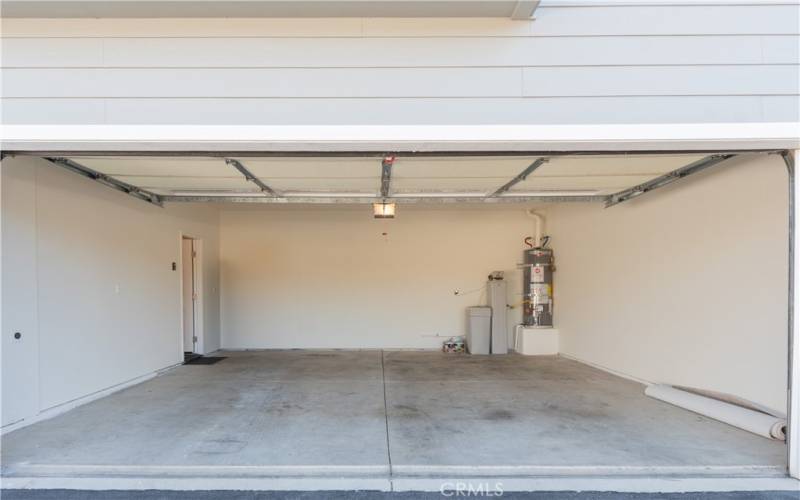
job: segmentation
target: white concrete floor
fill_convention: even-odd
[[[481,475],[528,476],[623,474],[667,474],[784,475],[786,446],[643,396],[643,386],[576,362],[556,357],[479,357],[415,351],[286,351],[221,352],[229,358],[215,365],[184,365],[156,378],[50,419],[5,435],[2,439],[2,461],[4,477],[84,475],[151,476],[166,472],[179,475],[356,475],[367,476]]]

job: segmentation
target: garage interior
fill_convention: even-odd
[[[644,394],[652,383],[691,388],[706,397],[785,421],[787,402],[788,204],[786,161],[779,150],[683,153],[523,154],[128,154],[8,155],[2,163],[4,343],[8,324],[22,333],[16,344],[4,344],[3,476],[6,480],[61,477],[385,477],[610,475],[787,476],[786,439],[772,439]],[[467,314],[471,307],[491,307],[490,355],[442,351],[448,345],[472,347],[483,341]],[[554,262],[550,288],[526,287],[536,269],[524,256],[533,250],[552,249]],[[224,358],[212,364],[182,364],[187,355]],[[501,302],[494,293],[499,281],[506,290]]]

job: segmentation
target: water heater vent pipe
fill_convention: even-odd
[[[527,215],[535,220],[535,228],[534,243],[534,247],[540,247],[543,242],[543,232],[544,220],[543,216],[539,214],[532,209],[526,210]]]

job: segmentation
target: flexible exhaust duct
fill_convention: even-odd
[[[693,392],[689,392],[667,385],[650,385],[644,390],[647,396],[666,402],[767,438],[785,441],[787,422],[785,418],[704,396]]]

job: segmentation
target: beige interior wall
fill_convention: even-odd
[[[396,220],[374,220],[370,205],[351,207],[225,207],[221,214],[222,298],[223,347],[233,348],[438,348],[446,337],[465,334],[465,307],[486,303],[481,290],[492,270],[505,270],[509,280],[509,302],[519,301],[521,289],[516,263],[520,262],[524,236],[531,234],[533,224],[521,206],[493,207],[426,207],[398,205]],[[519,322],[519,308],[509,311],[509,324]],[[473,293],[455,295],[454,290]]]
[[[686,385],[733,393],[781,410],[785,408],[787,371],[787,173],[780,156],[763,157],[738,159],[636,199],[608,209],[595,206],[559,205],[550,219],[557,264],[555,279],[556,323],[562,334],[562,353],[649,381]]]
[[[172,262],[180,263],[180,232],[203,239],[205,255],[203,263],[206,351],[219,347],[218,211],[214,208],[198,206],[156,207],[37,159],[18,157],[2,160],[2,184],[4,195],[24,188],[29,197],[3,196],[3,269],[18,268],[24,256],[35,256],[25,273],[3,273],[3,310],[26,310],[30,313],[3,317],[3,336],[22,330],[29,345],[36,344],[35,351],[23,351],[30,365],[38,363],[38,382],[30,388],[36,392],[39,412],[169,366],[182,361],[180,290],[180,270],[172,271]],[[16,355],[14,344],[4,345],[3,360]],[[4,405],[15,405],[18,399],[4,393]],[[33,229],[33,237],[18,237]],[[19,381],[19,374],[7,374],[3,374]]]

